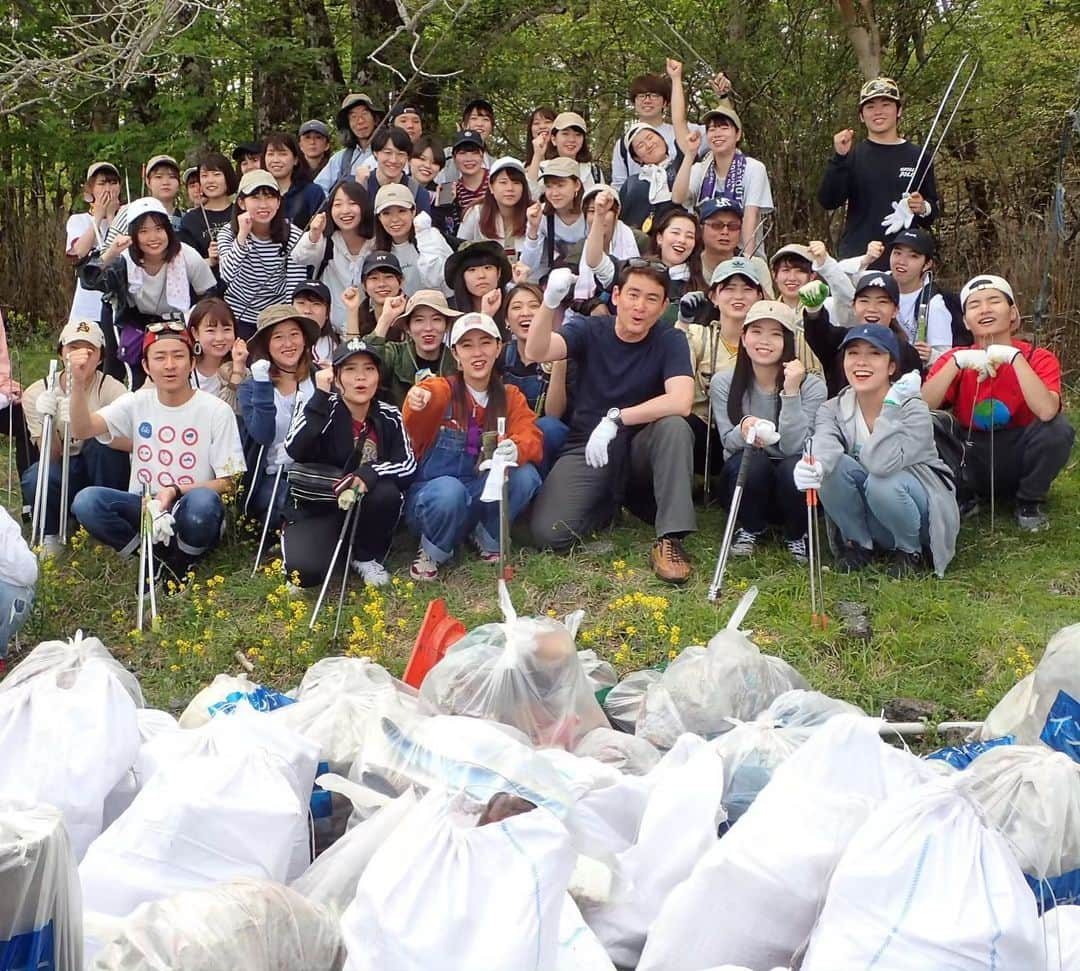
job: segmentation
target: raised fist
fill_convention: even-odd
[[[833,138],[834,148],[837,155],[846,156],[852,148],[855,134],[853,129],[845,129],[835,134]]]

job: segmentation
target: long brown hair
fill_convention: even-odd
[[[484,431],[497,431],[497,419],[507,417],[507,396],[498,359],[495,361],[490,375],[488,387],[488,401],[485,411]],[[467,428],[471,409],[471,398],[463,377],[460,373],[448,378],[451,388],[452,416],[461,428]]]
[[[671,205],[660,213],[654,220],[648,234],[648,248],[643,257],[660,259],[659,237],[675,219],[686,219],[695,226],[695,241],[694,246],[686,261],[690,271],[690,276],[686,286],[686,292],[708,290],[708,285],[703,276],[701,257],[703,246],[703,237],[699,221],[694,214],[676,205]]]
[[[514,167],[507,167],[496,173],[496,178],[505,174],[522,187],[522,195],[512,208],[512,225],[504,225],[507,237],[515,237],[525,235],[527,224],[527,212],[531,202],[527,177]],[[482,201],[478,221],[481,234],[488,239],[501,241],[497,228],[497,218],[500,213],[498,204],[494,197],[489,180],[488,186]]]

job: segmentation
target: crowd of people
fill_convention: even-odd
[[[691,122],[681,63],[668,60],[665,74],[635,77],[627,92],[635,116],[604,165],[590,148],[588,120],[576,111],[540,107],[525,120],[524,157],[499,156],[495,105],[482,97],[467,102],[447,146],[411,103],[349,92],[334,117],[337,137],[320,119],[202,156],[186,171],[168,153],[150,157],[142,173],[146,195],[121,203],[121,168],[106,160],[88,166],[84,196],[88,209],[70,218],[65,246],[78,278],[70,319],[59,333],[60,377],[7,388],[26,507],[38,496],[36,451],[59,456],[69,435],[71,515],[99,541],[129,555],[137,549],[143,498],[152,498],[159,563],[181,575],[220,540],[225,496],[240,486],[243,514],[280,532],[285,569],[309,586],[322,582],[352,494],[358,503],[349,562],[368,585],[389,582],[385,560],[400,519],[417,540],[411,577],[430,582],[465,547],[487,560],[499,559],[500,512],[485,488],[490,474],[504,476],[508,516],[528,524],[537,547],[565,551],[627,509],[656,527],[650,566],[663,581],[683,583],[693,570],[683,540],[696,530],[695,483],[730,504],[745,450],[751,452],[731,553],[748,557],[775,531],[794,560],[807,560],[806,496],[818,490],[839,570],[862,571],[883,555],[897,578],[930,568],[942,575],[954,553],[960,521],[990,501],[1012,502],[1020,529],[1047,529],[1046,497],[1070,453],[1075,433],[1062,413],[1060,364],[1052,352],[1019,339],[1020,309],[1008,280],[988,267],[955,294],[935,287],[937,248],[931,228],[941,211],[931,160],[899,132],[902,98],[896,82],[880,76],[861,87],[858,112],[864,135],[838,131],[818,192],[822,207],[847,209],[837,254],[820,241],[777,243],[768,162],[742,152],[743,125],[722,73],[709,83],[716,104]],[[50,463],[44,549],[55,553],[61,514],[57,462]],[[53,441],[42,442],[45,416],[52,416]]]

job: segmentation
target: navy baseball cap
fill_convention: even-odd
[[[895,360],[899,362],[900,352],[897,337],[889,327],[878,324],[866,324],[849,328],[841,344],[841,348],[855,341],[862,340],[887,353]]]
[[[331,294],[329,288],[321,282],[312,280],[303,282],[294,288],[291,298],[291,302],[295,302],[296,297],[302,294],[306,294],[314,297],[329,306],[332,302]]]
[[[451,151],[451,154],[464,147],[471,147],[484,151],[485,147],[485,143],[482,135],[477,131],[470,129],[467,129],[457,132],[453,139]]]
[[[375,251],[370,253],[365,257],[362,267],[361,276],[362,280],[372,273],[377,271],[390,272],[403,279],[403,271],[396,256],[389,252],[383,251]]]
[[[894,304],[899,306],[900,300],[899,288],[895,279],[889,273],[880,271],[865,273],[859,278],[854,291],[854,296],[857,297],[862,293],[870,289],[883,289]]]
[[[925,230],[914,227],[903,230],[889,241],[890,249],[899,245],[905,246],[922,255],[933,258],[936,249],[934,237]]]
[[[703,223],[713,216],[721,212],[732,212],[741,218],[744,214],[743,207],[733,195],[726,193],[722,193],[717,196],[706,200],[699,205],[698,210],[699,221]]]

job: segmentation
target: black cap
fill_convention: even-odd
[[[922,229],[913,227],[903,230],[889,241],[890,249],[898,245],[903,245],[922,255],[933,258],[936,248],[934,237],[928,232]]]
[[[391,121],[404,114],[412,114],[422,118],[422,113],[416,105],[405,103],[407,104],[399,104],[390,112],[388,117]]]
[[[389,252],[383,251],[375,251],[368,254],[365,258],[362,266],[361,279],[366,279],[368,275],[377,271],[390,272],[403,279],[403,272],[400,264],[396,256]]]
[[[891,274],[881,271],[875,271],[862,274],[855,287],[854,293],[855,297],[868,290],[876,288],[884,290],[894,304],[899,306],[900,300],[899,288],[895,279]]]
[[[237,144],[233,151],[232,155],[233,161],[238,163],[247,155],[257,155],[261,156],[263,152],[263,146],[261,142],[242,142]]]
[[[485,151],[485,143],[482,135],[477,131],[470,129],[466,129],[460,131],[455,134],[452,144],[452,154],[461,148],[467,146],[477,148],[481,151]]]
[[[329,288],[321,282],[312,280],[304,282],[295,287],[290,300],[294,303],[297,296],[303,294],[309,294],[315,297],[322,302],[329,306],[332,302],[331,294]]]
[[[363,354],[370,356],[378,367],[382,367],[383,359],[379,352],[371,345],[362,338],[352,337],[338,345],[334,352],[332,359],[332,366],[336,369],[340,367],[347,361],[356,355]]]

